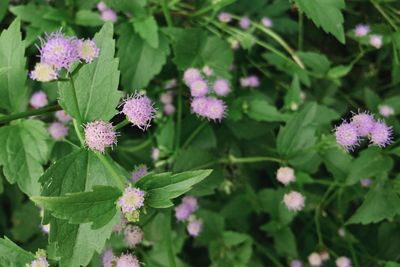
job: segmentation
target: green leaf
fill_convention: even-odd
[[[79,118],[79,113],[84,123],[95,120],[103,120],[107,121],[113,117],[116,113],[116,109],[122,94],[117,90],[119,82],[118,59],[114,58],[115,46],[115,42],[113,39],[113,24],[108,21],[94,37],[95,42],[100,51],[99,57],[89,64],[85,64],[79,71],[74,79],[75,86],[78,104],[78,111],[76,108],[74,100],[73,89],[69,82],[59,82],[60,92],[60,104],[72,117]]]
[[[0,107],[11,113],[20,112],[26,110],[28,101],[28,89],[25,85],[27,75],[27,71],[25,69],[26,62],[25,53],[25,45],[23,41],[20,29],[20,19],[15,19],[8,29],[3,31],[0,36],[0,85]]]
[[[341,78],[347,75],[352,69],[353,65],[349,64],[351,65],[339,65],[332,68],[328,71],[327,76],[332,79],[336,79]]]
[[[76,13],[75,18],[75,24],[83,26],[98,26],[103,25],[104,22],[103,21],[101,18],[100,14],[98,12],[94,12],[90,10],[80,10]]]
[[[13,226],[11,230],[12,236],[15,241],[24,242],[24,243],[28,241],[40,231],[39,227],[41,220],[39,215],[38,208],[34,204],[34,203],[29,201],[25,203],[19,207],[13,212],[12,217]]]
[[[285,108],[289,110],[295,111],[298,109],[301,102],[301,98],[300,94],[301,92],[299,79],[297,75],[294,75],[291,86],[290,87],[284,98]]]
[[[7,12],[8,7],[9,3],[9,0],[4,0],[0,2],[0,22],[2,21],[4,17]]]
[[[159,130],[156,135],[156,138],[158,146],[162,150],[172,151],[173,149],[174,142],[175,126],[174,122],[172,118],[170,118],[163,126],[163,127],[158,128]]]
[[[25,266],[25,264],[29,263],[35,259],[34,255],[32,253],[28,252],[21,248],[6,237],[4,238],[6,239],[0,238],[0,266],[9,267],[21,267]]]
[[[295,0],[300,10],[306,14],[314,23],[317,27],[321,27],[325,32],[333,34],[341,43],[345,44],[345,38],[343,26],[344,20],[341,10],[345,8],[345,4],[344,0]]]
[[[352,185],[358,182],[362,179],[375,177],[376,175],[387,172],[393,167],[393,160],[388,156],[384,155],[380,149],[376,147],[370,147],[370,148],[361,152],[359,157],[354,160],[351,166],[350,172],[347,177],[346,184],[348,185]]]
[[[40,179],[43,186],[42,196],[49,197],[56,197],[65,196],[71,193],[87,192],[93,189],[95,185],[113,186],[117,186],[109,171],[103,165],[94,153],[85,149],[81,149],[72,153],[57,161],[51,166],[46,171]],[[56,245],[56,255],[60,257],[60,267],[76,267],[88,265],[95,251],[99,253],[103,250],[106,241],[110,236],[112,232],[112,226],[120,221],[120,215],[116,214],[106,225],[98,229],[92,229],[89,223],[74,225],[65,220],[58,219],[51,216],[46,212],[45,215],[44,223],[50,223],[50,244]],[[118,166],[114,163],[110,162],[118,172]]]
[[[330,67],[331,63],[328,58],[324,55],[319,53],[311,52],[298,52],[297,54],[305,65],[311,69],[316,73],[323,75],[327,73]]]
[[[139,180],[135,185],[143,189],[147,192],[146,200],[146,204],[152,207],[157,208],[165,208],[173,206],[171,199],[178,197],[183,194],[190,190],[196,184],[200,182],[204,179],[211,174],[212,170],[197,170],[195,171],[190,171],[184,172],[177,174],[166,173],[156,174],[151,174],[144,177]]]
[[[290,227],[280,227],[276,225],[275,226],[273,222],[271,222],[266,225],[262,226],[262,230],[266,231],[274,240],[274,246],[276,250],[279,255],[286,256],[297,257],[298,254],[297,249],[296,240],[294,235]]]
[[[50,210],[52,215],[57,218],[66,220],[72,224],[77,224],[89,222],[93,222],[92,229],[97,229],[107,224],[114,216],[117,211],[115,202],[121,194],[120,190],[116,188],[108,186],[94,186],[92,192],[70,193],[60,197],[43,197],[41,196],[31,197],[32,201],[39,205],[45,209]]]
[[[247,104],[249,105],[249,109],[247,113],[248,116],[253,119],[257,121],[275,122],[280,121],[285,121],[287,117],[283,114],[282,114],[277,110],[275,106],[272,105],[267,101],[263,99],[253,99]]]
[[[374,188],[370,190],[368,194],[367,194],[363,203],[351,217],[346,224],[355,224],[359,223],[364,224],[376,223],[381,221],[385,219],[392,219],[396,215],[400,214],[400,197],[390,185],[379,185]]]
[[[125,91],[133,92],[147,86],[152,78],[160,72],[167,59],[167,56],[170,52],[167,38],[162,34],[159,35],[159,41],[158,48],[156,49],[152,47],[137,34],[134,33],[133,27],[129,24],[123,24],[118,32],[119,36],[120,36],[117,43],[118,49],[118,56],[120,59],[120,67],[122,74],[121,82],[124,87]]]
[[[135,32],[139,34],[151,47],[157,49],[159,45],[158,30],[158,26],[156,21],[153,16],[147,16],[149,17],[141,18],[135,18],[133,19],[133,23],[135,30]]]
[[[43,171],[42,164],[46,163],[49,153],[48,145],[46,142],[49,137],[47,131],[43,122],[35,120],[23,120],[8,126],[4,126],[0,128],[0,165],[2,165],[4,174],[8,182],[13,183],[17,182],[18,185],[22,191],[30,196],[39,194],[40,188],[38,180]]]
[[[262,210],[270,214],[272,220],[276,221],[280,226],[287,225],[292,221],[294,217],[294,213],[289,211],[285,205],[284,207],[283,201],[284,191],[283,189],[277,190],[268,189],[264,189],[257,193],[258,199]]]

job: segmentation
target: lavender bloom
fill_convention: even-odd
[[[303,209],[305,205],[305,197],[300,193],[296,191],[291,191],[291,192],[284,195],[283,201],[287,208],[292,211],[299,211]]]
[[[206,82],[202,80],[196,80],[198,81],[194,81],[190,86],[191,94],[193,97],[198,97],[205,96],[208,92],[208,86]]]
[[[296,177],[293,169],[289,167],[280,167],[277,172],[277,173],[276,177],[278,181],[285,185],[285,186],[292,182],[294,182]]]
[[[199,70],[195,68],[189,68],[184,72],[184,76],[183,78],[186,85],[189,86],[194,82],[202,79],[201,74]]]
[[[137,167],[133,173],[132,171],[131,180],[132,182],[136,182],[137,181],[141,178],[148,174],[147,166],[143,164]]]
[[[218,16],[219,21],[225,23],[229,23],[232,19],[232,17],[230,13],[226,12],[221,12]]]
[[[190,207],[188,206],[183,203],[175,207],[175,216],[177,220],[179,222],[187,220],[192,213]]]
[[[49,264],[46,259],[45,257],[40,257],[36,259],[31,262],[29,266],[32,267],[48,267],[49,265]]]
[[[381,47],[383,44],[383,39],[381,35],[371,35],[369,41],[370,45],[376,48],[377,49],[381,48]]]
[[[359,139],[359,135],[356,127],[350,123],[344,122],[342,124],[337,127],[336,126],[335,133],[337,143],[341,146],[346,150],[353,150],[356,145],[358,145]]]
[[[296,259],[297,260],[292,260],[291,263],[290,267],[303,267],[303,265],[301,261]]]
[[[136,256],[129,254],[123,254],[118,258],[116,259],[116,263],[115,267],[140,267],[140,264]]]
[[[371,130],[375,123],[375,121],[374,117],[370,114],[366,112],[362,112],[362,113],[355,114],[351,119],[351,125],[353,125],[356,129],[359,136],[368,136]]]
[[[96,46],[95,42],[91,40],[77,40],[76,43],[78,55],[79,58],[83,60],[87,63],[91,63],[93,60],[99,56],[100,49]]]
[[[53,138],[58,141],[62,140],[64,138],[68,135],[68,128],[63,124],[59,122],[55,122],[51,123],[48,129],[48,131]]]
[[[381,105],[378,107],[379,111],[380,115],[381,115],[386,118],[391,116],[394,115],[395,111],[394,110],[391,106],[387,105]]]
[[[213,86],[213,89],[215,93],[219,96],[227,96],[225,95],[229,94],[230,90],[229,84],[226,80],[222,79],[217,79],[219,80],[216,80]]]
[[[170,104],[166,104],[165,106],[164,104],[164,113],[168,116],[173,114],[173,112],[174,114],[176,110],[174,105]]]
[[[239,20],[239,26],[243,29],[248,29],[250,27],[251,23],[250,19],[248,18],[250,17],[245,16],[243,17]]]
[[[57,119],[59,121],[65,124],[69,122],[72,118],[63,110],[58,110],[60,111],[55,112],[55,116]]]
[[[206,118],[216,121],[221,121],[222,119],[225,115],[226,107],[224,101],[214,98],[210,97],[207,100],[206,108],[204,112],[206,113],[204,114]]]
[[[124,239],[126,244],[129,248],[133,248],[137,245],[141,243],[143,239],[143,232],[138,226],[134,225],[129,225],[125,228],[124,233]]]
[[[104,154],[105,148],[110,147],[117,143],[117,135],[111,123],[106,122],[102,121],[95,121],[86,124],[84,132],[85,134],[85,143],[88,148],[94,151],[100,152]]]
[[[351,261],[348,257],[343,256],[338,258],[337,257],[336,263],[335,261],[337,267],[350,267],[352,266]]]
[[[115,257],[113,252],[112,249],[108,249],[104,251],[101,257],[101,260],[103,267],[112,267],[113,265],[112,266]]]
[[[249,87],[251,87],[255,88],[260,86],[260,82],[258,77],[254,75],[250,75],[248,78]]]
[[[143,131],[147,129],[150,125],[151,120],[153,119],[156,111],[150,99],[146,96],[138,94],[136,94],[131,97],[127,98],[122,104],[124,109],[120,112],[127,116],[128,120],[134,125],[143,130]]]
[[[77,48],[75,44],[75,39],[67,37],[59,31],[46,36],[45,40],[41,40],[42,42],[42,46],[40,50],[41,58],[41,63],[45,63],[53,66],[56,70],[60,70],[62,68],[69,69],[73,63],[79,59],[78,54]]]
[[[112,21],[110,22],[115,23],[117,20],[117,15],[115,11],[111,9],[108,8],[103,11],[102,11],[101,15],[101,19],[106,22],[108,21]]]
[[[194,98],[191,103],[191,106],[192,112],[197,114],[201,116],[206,116],[206,107],[208,103],[208,98],[206,97],[197,97],[199,98]]]
[[[266,17],[263,17],[261,21],[264,27],[265,26],[266,28],[270,28],[274,25],[273,24],[272,20],[268,17],[264,16]]]
[[[182,200],[182,204],[186,205],[188,209],[191,213],[195,212],[198,208],[198,205],[197,198],[193,196],[185,196]]]
[[[360,182],[361,186],[364,187],[368,187],[372,184],[372,180],[368,178],[364,178],[366,179],[361,179]]]
[[[131,213],[143,207],[144,203],[144,198],[145,192],[141,190],[138,188],[133,188],[129,185],[124,191],[123,195],[118,199],[117,204],[121,209],[124,214],[129,213]]]
[[[377,121],[371,130],[370,137],[371,144],[376,145],[380,147],[384,147],[392,143],[392,128],[388,126],[382,121]]]
[[[35,66],[34,70],[31,71],[29,75],[29,77],[33,80],[35,80],[41,82],[47,82],[58,79],[57,78],[58,74],[57,72],[52,65],[44,63],[37,63]]]
[[[364,24],[360,24],[356,25],[356,26],[354,30],[355,32],[355,36],[358,37],[362,37],[367,35],[370,31],[370,29],[368,25]]]
[[[30,105],[35,109],[41,108],[47,105],[48,103],[48,101],[46,93],[42,91],[38,91],[34,93],[33,93],[30,99]]]
[[[106,10],[108,8],[104,2],[102,1],[100,1],[97,5],[97,9],[101,12]]]
[[[193,219],[195,220],[190,221],[188,225],[187,226],[187,230],[190,236],[197,237],[200,233],[202,229],[202,221],[198,219]]]
[[[43,233],[45,234],[49,234],[50,230],[50,224],[46,224],[44,225],[40,225],[40,227]]]
[[[167,105],[165,104],[171,104],[173,101],[173,94],[170,92],[166,92],[168,93],[164,93],[160,96],[160,100],[163,104]]]

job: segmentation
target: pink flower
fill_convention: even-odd
[[[351,123],[343,122],[342,124],[337,127],[336,126],[335,132],[336,140],[338,144],[346,150],[353,150],[356,145],[358,145],[359,141],[359,136],[357,128],[352,124]]]
[[[93,60],[99,56],[100,49],[96,46],[95,42],[89,39],[87,40],[77,40],[76,43],[78,54],[79,58],[83,60],[87,63],[91,63]]]
[[[314,252],[312,253],[308,256],[308,261],[310,265],[314,267],[318,267],[322,265],[323,261],[319,253]]]
[[[262,21],[262,23],[265,27],[270,28],[274,25],[273,24],[272,20],[268,17],[264,16],[266,17],[263,17],[261,23]]]
[[[343,256],[338,258],[337,258],[336,262],[336,266],[339,267],[350,267],[352,266],[351,261],[348,257]]]
[[[388,105],[381,105],[377,108],[379,109],[379,113],[384,117],[386,117],[386,118],[391,116],[395,114],[393,107],[392,107]]]
[[[72,120],[71,116],[69,116],[64,110],[60,110],[56,112],[55,111],[55,116],[57,119],[59,121],[65,124],[66,123],[67,123]]]
[[[208,86],[206,82],[202,80],[198,80],[193,82],[192,82],[190,86],[191,94],[194,97],[200,97],[205,96],[208,92]]]
[[[116,266],[114,267],[140,267],[140,264],[136,256],[135,256],[131,254],[123,254],[118,258],[116,260]]]
[[[152,104],[151,99],[144,95],[136,94],[124,100],[122,104],[124,109],[120,112],[127,116],[127,118],[131,123],[144,131],[150,126],[150,122],[154,117],[156,111]]]
[[[30,105],[34,108],[36,109],[41,108],[47,105],[48,103],[48,101],[46,93],[42,91],[38,91],[34,93],[33,93],[30,99]]]
[[[49,264],[45,257],[40,257],[36,259],[31,262],[29,266],[32,267],[48,267],[49,265]]]
[[[384,147],[392,143],[392,128],[388,126],[382,121],[377,121],[371,130],[370,137],[371,144],[381,147]]]
[[[376,48],[377,49],[381,48],[381,47],[383,44],[383,39],[381,35],[371,35],[369,41],[370,45]]]
[[[189,68],[184,72],[184,76],[183,78],[186,85],[189,86],[194,82],[202,79],[201,74],[199,70],[195,68]]]
[[[305,198],[303,195],[296,191],[291,191],[291,192],[284,195],[283,201],[287,208],[292,211],[299,211],[303,209],[305,205]]]
[[[112,249],[108,249],[104,251],[101,257],[101,261],[103,266],[106,267],[112,267],[113,261],[115,257],[113,252]]]
[[[94,151],[97,151],[103,153],[107,147],[111,147],[117,143],[117,135],[111,123],[106,122],[102,121],[93,121],[95,122],[90,122],[85,125],[85,143],[88,148]]]
[[[355,36],[358,37],[362,37],[367,35],[370,31],[370,29],[368,25],[363,24],[360,24],[356,25],[354,32],[355,30]]]
[[[276,177],[278,181],[285,185],[285,186],[292,182],[294,182],[296,177],[295,176],[294,171],[292,168],[288,167],[280,167],[277,172],[277,173]]]
[[[251,75],[248,77],[249,87],[251,87],[255,88],[260,86],[260,82],[258,77],[254,75]]]
[[[51,123],[48,129],[48,130],[50,134],[55,140],[59,141],[66,137],[68,134],[68,128],[63,124],[59,122],[55,122]]]
[[[222,79],[217,79],[219,80],[216,80],[213,86],[213,89],[215,93],[219,96],[227,96],[225,95],[229,94],[230,90],[229,84],[226,80]]]
[[[54,67],[52,65],[44,63],[37,63],[35,66],[34,70],[31,71],[29,75],[29,77],[33,80],[35,80],[41,82],[47,82],[58,79],[57,78],[58,74]]]
[[[101,14],[101,17],[103,21],[110,21],[114,23],[117,21],[117,15],[115,11],[111,9],[107,8],[108,9],[103,10]]]
[[[301,261],[296,259],[297,260],[292,260],[291,263],[290,267],[303,267],[303,265]]]
[[[182,204],[186,205],[189,210],[191,213],[195,212],[198,208],[198,202],[196,197],[192,196],[185,196],[182,200]]]
[[[216,121],[221,121],[225,115],[226,107],[224,101],[215,98],[209,97],[211,98],[208,98],[205,111],[205,114],[204,114],[206,118]]]
[[[179,222],[187,220],[192,213],[189,206],[182,203],[182,204],[179,205],[175,207],[175,216],[177,220]]]
[[[206,97],[197,97],[199,98],[194,98],[191,103],[191,106],[192,112],[197,114],[201,116],[205,116],[206,112],[206,107],[208,103],[208,98]]]
[[[167,104],[171,104],[173,101],[173,94],[170,92],[165,93],[161,94],[160,99],[161,102],[166,105]]]
[[[361,179],[360,182],[361,186],[364,187],[368,187],[372,184],[372,180],[368,178],[364,178],[366,179]]]
[[[97,9],[101,12],[106,10],[108,8],[104,2],[102,1],[100,1],[97,5]]]
[[[187,226],[187,230],[190,236],[197,237],[200,233],[202,229],[202,221],[198,219],[193,219],[195,220],[190,221],[188,225]]]
[[[232,17],[230,13],[225,12],[221,12],[218,16],[219,21],[225,23],[229,23],[232,19]]]
[[[129,225],[125,228],[124,233],[124,239],[126,244],[129,248],[133,248],[137,245],[141,243],[143,239],[143,231],[137,226],[133,225]]]
[[[143,164],[141,164],[132,172],[131,179],[132,182],[136,182],[137,181],[141,178],[148,174],[147,166]]]
[[[165,106],[164,104],[164,113],[168,116],[173,114],[173,112],[174,114],[176,110],[174,105],[170,104],[166,104]]]
[[[243,29],[248,29],[250,27],[251,23],[250,19],[248,18],[250,17],[245,16],[243,17],[239,20],[239,26]]]
[[[128,223],[128,222],[124,215],[121,214],[120,218],[120,222],[112,226],[112,232],[117,233],[121,233],[124,228],[125,228]]]
[[[123,213],[131,213],[139,209],[144,206],[144,200],[145,192],[141,190],[138,188],[133,188],[129,185],[124,191],[123,195],[119,198],[117,202],[117,206],[120,207]]]
[[[44,224],[46,225],[41,225],[41,229],[43,233],[48,234],[49,234],[50,230],[50,224]]]
[[[374,117],[370,114],[366,112],[362,112],[362,113],[355,114],[351,119],[351,125],[353,125],[356,129],[359,136],[367,136],[369,135],[371,130],[375,123],[375,121]]]

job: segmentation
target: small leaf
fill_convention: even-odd
[[[9,267],[20,267],[24,266],[34,260],[35,258],[33,254],[27,251],[26,251],[18,246],[6,237],[4,238],[6,239],[0,238],[0,266]]]
[[[98,12],[94,12],[90,10],[80,10],[76,13],[75,18],[75,24],[83,26],[98,26],[103,25],[104,22],[103,22],[99,13]]]
[[[159,45],[158,30],[158,26],[156,21],[153,16],[147,16],[149,17],[141,18],[134,18],[133,20],[133,24],[136,32],[152,47],[156,49],[157,49]]]
[[[254,99],[250,101],[249,105],[249,109],[247,113],[248,116],[253,119],[257,121],[275,122],[280,121],[285,121],[288,117],[283,114],[282,114],[277,110],[275,106],[271,105],[270,103],[263,99]]]

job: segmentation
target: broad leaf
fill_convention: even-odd
[[[20,22],[17,18],[6,31],[5,29],[1,34],[0,39],[0,107],[11,113],[19,112],[26,110],[28,101],[28,89],[25,85],[27,75],[27,71],[25,69],[26,62],[25,53],[25,45],[22,39],[20,28]]]
[[[9,0],[4,0],[0,2],[0,22],[2,21],[4,17],[7,12],[8,7],[9,3]]]
[[[106,23],[99,32],[95,35],[94,40],[100,51],[99,57],[92,62],[83,66],[79,71],[74,80],[78,104],[78,110],[74,101],[73,89],[68,81],[59,83],[60,91],[60,105],[71,115],[76,118],[79,118],[79,113],[84,123],[95,120],[109,120],[117,113],[116,109],[122,94],[117,90],[119,81],[118,59],[114,58],[115,46],[115,42],[113,39],[113,25],[110,23]]]
[[[148,16],[144,18],[135,18],[133,19],[133,23],[135,30],[140,36],[142,38],[152,47],[156,49],[157,49],[159,45],[159,41],[158,26],[156,21],[153,16]]]
[[[92,227],[93,229],[97,229],[108,223],[114,216],[117,211],[115,202],[121,194],[120,190],[116,188],[108,186],[94,186],[93,191],[87,192],[65,194],[65,196],[57,197],[43,197],[39,196],[31,198],[34,202],[44,208],[44,209],[52,211],[51,214],[55,217],[61,219],[68,220],[69,223],[76,224],[89,222],[93,222]]]
[[[20,267],[25,266],[25,264],[29,263],[35,259],[34,255],[30,252],[26,251],[18,246],[6,237],[4,238],[6,239],[0,238],[0,266],[9,267]]]
[[[10,183],[17,183],[21,190],[30,196],[39,194],[40,186],[38,180],[43,171],[42,164],[46,163],[49,153],[49,149],[46,141],[49,137],[47,131],[43,122],[35,120],[23,120],[8,126],[4,126],[0,128],[0,163],[3,167],[3,171],[6,178]]]
[[[275,122],[278,121],[285,121],[287,117],[279,112],[274,105],[271,105],[270,103],[263,99],[253,99],[248,103],[249,107],[249,110],[247,111],[247,115],[251,118],[257,121]]]

